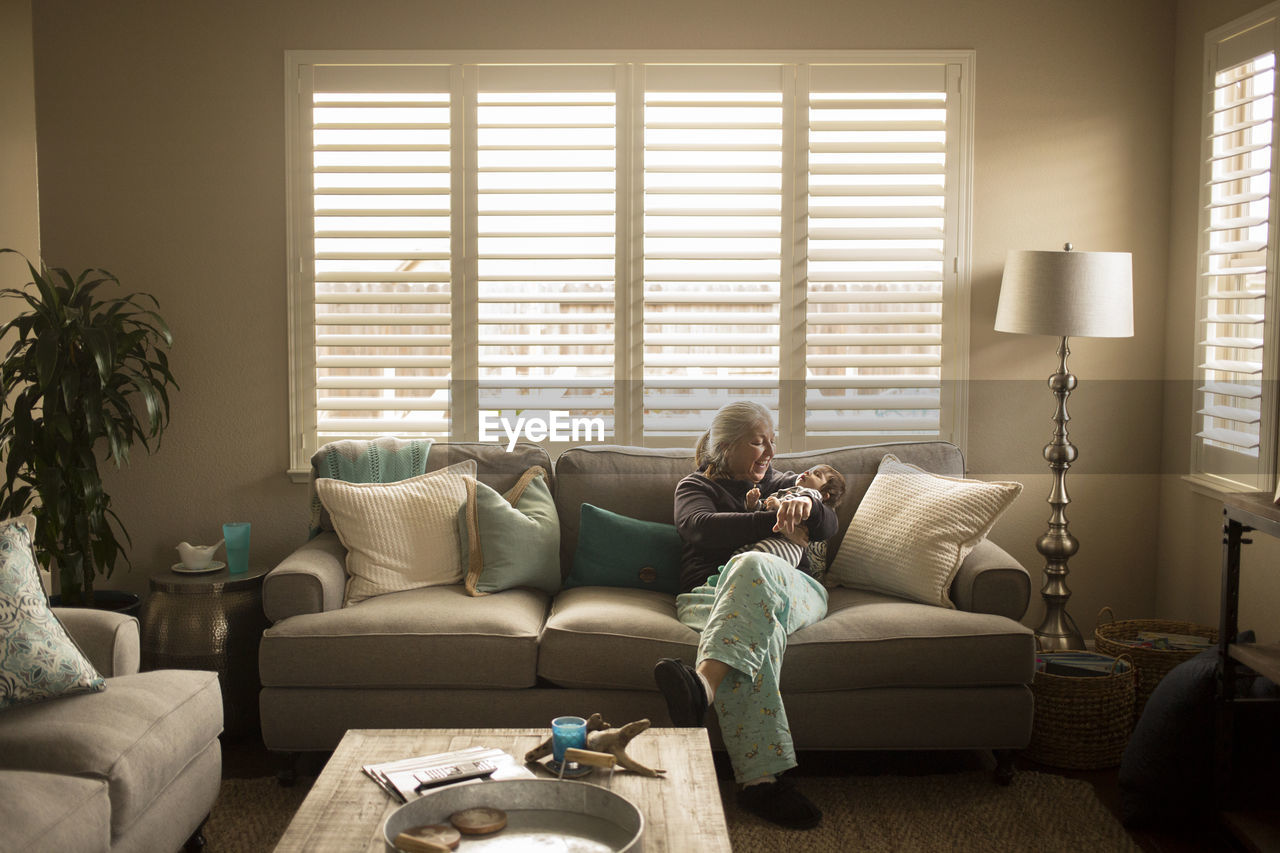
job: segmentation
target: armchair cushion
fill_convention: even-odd
[[[23,516],[0,522],[0,711],[18,705],[71,694],[102,691],[106,681],[85,657],[49,607],[40,580],[32,548],[35,526],[34,516]]]

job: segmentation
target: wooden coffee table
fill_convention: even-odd
[[[362,765],[480,746],[502,749],[519,759],[549,736],[549,729],[349,729],[321,773],[276,848],[276,853],[355,853],[386,853],[380,831],[383,820],[400,805],[362,772]],[[634,803],[645,816],[644,853],[663,851],[693,851],[711,853],[732,851],[706,730],[698,728],[654,728],[643,733],[628,745],[628,754],[644,765],[668,771],[662,778],[644,778],[628,771],[596,771],[581,780],[605,786]],[[540,778],[555,778],[543,768],[534,768]]]

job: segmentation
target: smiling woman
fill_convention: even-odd
[[[833,510],[805,496],[784,500],[776,510],[748,511],[744,500],[750,490],[765,498],[796,483],[797,474],[773,471],[775,436],[771,413],[756,401],[738,401],[719,408],[697,445],[694,458],[699,470],[681,480],[675,492],[675,523],[683,543],[681,593],[676,599],[680,622],[701,633],[695,667],[673,659],[659,660],[654,675],[676,726],[702,726],[707,711],[714,708],[740,791],[739,804],[767,820],[795,829],[813,828],[822,817],[818,809],[779,774],[798,764],[778,686],[788,635],[825,617],[828,592],[809,570],[806,556],[795,566],[776,554],[757,551],[735,554],[740,547],[765,538],[778,529],[788,533],[802,525],[814,541],[833,537],[838,526]]]

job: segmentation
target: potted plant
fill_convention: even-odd
[[[27,261],[32,281],[25,287],[0,290],[0,297],[24,300],[24,312],[0,326],[0,341],[12,341],[0,364],[0,453],[4,456],[5,480],[0,489],[0,518],[31,512],[37,518],[35,548],[42,565],[56,565],[62,605],[94,606],[94,576],[110,576],[119,558],[130,564],[117,536],[130,540],[103,487],[98,463],[108,458],[119,468],[128,462],[130,448],[137,442],[150,452],[150,440],[158,440],[169,419],[169,387],[177,388],[165,352],[173,340],[154,297],[139,292],[112,298],[103,292],[120,281],[102,269],[87,269],[74,279],[65,269],[36,268]],[[5,248],[0,253],[21,254]]]

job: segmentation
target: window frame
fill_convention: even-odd
[[[1208,338],[1209,297],[1210,215],[1215,101],[1217,75],[1271,51],[1277,63],[1276,74],[1280,74],[1280,3],[1273,3],[1205,34],[1201,93],[1199,200],[1195,302],[1192,333],[1191,440],[1188,481],[1193,487],[1213,493],[1274,490],[1276,486],[1280,435],[1280,396],[1275,391],[1280,372],[1280,306],[1276,289],[1280,257],[1275,236],[1280,225],[1280,133],[1280,75],[1273,84],[1270,184],[1262,340],[1260,413],[1257,457],[1252,464],[1241,454],[1211,446],[1198,434],[1203,428],[1204,393],[1199,389],[1206,380],[1201,340]]]
[[[803,392],[785,390],[803,369],[805,292],[807,236],[794,223],[807,221],[807,68],[818,64],[948,65],[946,96],[959,102],[947,110],[942,325],[939,438],[966,448],[972,249],[974,103],[976,54],[973,50],[861,51],[436,51],[324,50],[285,52],[287,255],[290,477],[296,482],[306,481],[317,442],[315,394],[315,308],[311,142],[310,70],[317,65],[450,65],[454,92],[468,91],[466,66],[609,64],[618,68],[618,138],[643,151],[643,121],[635,118],[643,106],[643,67],[653,65],[794,65],[795,89],[787,124],[797,156],[783,164],[792,197],[782,203],[796,215],[784,218],[780,280],[782,321],[791,325],[795,335],[784,338],[779,364],[780,450],[818,449],[848,444],[897,440],[891,434],[862,440],[848,436],[805,436]],[[635,246],[643,237],[643,165],[638,156],[626,160],[619,150],[616,227],[620,242],[634,247],[616,263],[616,431],[612,440],[626,445],[672,446],[673,438],[646,441],[640,433],[641,395],[625,388],[641,379],[643,251]],[[475,235],[452,231],[453,288],[465,304],[468,285],[474,297]],[[451,97],[451,142],[455,150],[466,151],[468,128],[475,128],[475,100]],[[453,441],[476,440],[475,402],[458,394],[452,402]],[[467,327],[468,311],[457,311],[453,320],[454,342],[462,347],[474,342],[475,330]],[[468,168],[451,175],[453,206],[468,204]],[[543,442],[553,457],[565,448]]]

